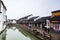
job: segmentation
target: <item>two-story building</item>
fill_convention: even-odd
[[[50,12],[52,13],[51,18],[51,27],[56,31],[60,31],[60,10],[58,10]]]

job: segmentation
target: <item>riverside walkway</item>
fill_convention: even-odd
[[[41,28],[33,27],[32,28],[28,28],[27,30],[30,31],[33,35],[35,35],[43,40],[60,40],[60,34],[56,32],[54,32],[53,30],[50,30],[50,32],[46,31],[44,29]],[[23,27],[24,28],[24,26],[23,25],[20,25],[20,27]],[[26,29],[26,28],[25,29]]]
[[[60,34],[53,31],[51,29],[49,33],[46,31],[41,29],[41,28],[33,28],[31,29],[32,31],[33,29],[36,30],[37,32],[39,32],[40,35],[40,38],[44,39],[45,40],[46,39],[46,40],[60,40]],[[39,35],[38,36],[39,36]],[[44,38],[45,38],[45,39]]]

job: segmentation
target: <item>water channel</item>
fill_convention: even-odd
[[[41,40],[37,38],[31,34],[24,30],[19,27],[15,26],[8,26],[4,31],[1,35],[0,33],[0,40]]]

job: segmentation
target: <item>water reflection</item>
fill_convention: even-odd
[[[6,30],[5,30],[2,35],[2,40],[6,40]]]
[[[4,32],[3,31],[1,35],[0,33],[0,40],[6,40],[6,29]]]
[[[22,34],[20,34],[22,33],[17,30],[19,29],[14,30],[10,29],[7,29],[7,33],[6,40],[26,40],[24,39],[29,40],[31,40],[26,38],[28,37],[26,37]]]
[[[12,26],[12,27],[9,26],[8,28],[6,29],[7,31],[3,32],[3,34],[2,34],[3,35],[1,40],[40,40],[29,33],[27,32],[18,27],[15,26]],[[4,34],[4,35],[3,34]],[[1,35],[0,36],[1,36]],[[1,38],[1,37],[0,37]]]

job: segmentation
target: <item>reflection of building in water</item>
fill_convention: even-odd
[[[6,10],[7,10],[3,2],[0,0],[0,31],[4,30],[3,29],[2,27],[3,27],[4,20],[5,22],[7,18],[6,14]]]
[[[6,30],[0,34],[0,40],[6,40]]]
[[[58,11],[53,11],[51,17],[51,24],[53,29],[57,31],[60,31],[60,10],[56,10]]]
[[[6,29],[2,34],[2,40],[6,40]]]
[[[12,27],[13,30],[16,30],[16,27]]]

